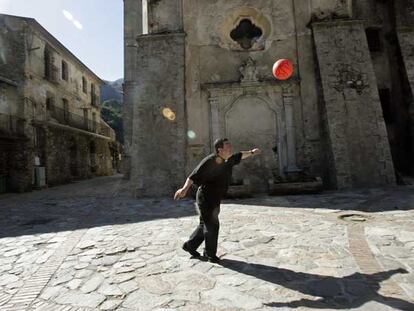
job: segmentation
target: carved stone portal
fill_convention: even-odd
[[[245,79],[252,80],[249,84],[246,80],[242,83],[218,83],[206,85],[209,96],[209,101],[211,116],[211,143],[218,137],[228,137],[232,143],[234,151],[243,150],[248,150],[254,147],[262,149],[262,155],[243,162],[234,168],[233,175],[233,181],[238,183],[242,181],[249,180],[252,192],[267,192],[268,180],[277,176],[283,177],[293,169],[296,169],[295,140],[293,121],[293,101],[297,91],[294,82],[287,82],[293,87],[284,88],[281,83],[272,81],[264,82],[257,82],[254,68],[254,63],[250,60],[243,66],[241,71]]]

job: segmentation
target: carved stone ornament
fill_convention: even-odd
[[[361,95],[364,89],[368,87],[366,80],[366,75],[362,73],[357,69],[350,65],[346,64],[339,64],[336,69],[337,74],[335,78],[335,82],[331,84],[331,88],[332,87],[339,92],[343,92],[345,88],[350,88],[355,89],[358,94]]]
[[[257,71],[256,63],[250,56],[242,65],[239,69],[239,71],[241,74],[241,82],[244,83],[258,82]]]

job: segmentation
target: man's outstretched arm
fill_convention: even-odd
[[[261,150],[257,148],[254,148],[254,149],[247,151],[241,151],[242,155],[242,158],[240,159],[245,159],[252,156],[261,154]]]
[[[189,178],[187,178],[185,183],[182,188],[178,189],[175,194],[174,197],[175,200],[177,200],[185,197],[189,189],[193,183],[193,181]]]

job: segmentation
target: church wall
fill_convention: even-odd
[[[340,98],[331,99],[332,86],[319,66],[330,66],[329,61],[338,51],[320,49],[317,56],[318,45],[324,40],[315,39],[312,26],[315,22],[327,25],[332,22],[363,20],[357,37],[363,41],[365,27],[379,27],[384,20],[393,16],[384,16],[383,5],[371,0],[362,1],[342,0],[285,0],[275,1],[257,0],[213,1],[191,0],[176,1],[158,0],[142,0],[142,7],[125,12],[126,18],[142,14],[144,35],[135,34],[136,45],[129,36],[130,45],[126,57],[125,99],[131,104],[126,111],[130,125],[131,148],[129,154],[133,160],[130,171],[135,195],[151,183],[174,178],[181,181],[205,155],[213,151],[212,141],[219,136],[233,135],[235,150],[261,146],[268,154],[262,156],[258,167],[270,164],[272,148],[277,158],[271,166],[283,176],[299,170],[324,178],[327,186],[362,185],[377,173],[387,182],[393,182],[392,168],[386,143],[387,135],[381,122],[381,112],[378,108],[378,94],[374,94],[376,88],[390,88],[396,94],[395,70],[391,67],[397,51],[375,55],[366,50],[362,51],[365,68],[373,68],[369,83],[372,104],[365,109],[368,114],[372,112],[374,117],[366,116],[367,124],[361,119],[357,109],[347,116],[348,122],[359,124],[361,131],[351,128],[344,144],[339,143],[334,123],[341,118],[337,108],[342,103]],[[371,137],[381,137],[381,146],[369,150],[384,167],[377,169],[373,163],[359,176],[361,170],[354,168],[359,158],[349,161],[341,156],[339,145],[350,147],[352,155],[362,153],[358,141],[365,141]],[[293,77],[283,83],[272,76],[272,66],[279,58],[288,58],[293,62],[295,70]],[[260,135],[267,135],[265,127],[269,127],[274,118],[275,137],[267,140],[276,140],[275,149]],[[170,107],[175,114],[174,122],[165,122],[159,111],[164,105]],[[173,167],[160,154],[168,153],[169,146],[173,146],[177,164]],[[338,28],[330,28],[322,37],[347,36]],[[243,38],[241,27],[247,27],[256,34],[249,39]],[[338,183],[335,179],[346,170],[349,177]],[[154,140],[157,145],[153,153],[144,154]],[[168,182],[163,192],[173,191],[175,184]],[[132,22],[126,22],[126,35],[131,33]],[[125,0],[126,6],[130,8],[139,1]],[[402,43],[408,36],[399,31],[399,39]],[[357,108],[357,97],[348,92]],[[151,163],[153,159],[162,164],[155,168]],[[160,130],[154,131],[155,124],[161,124]],[[375,132],[374,120],[379,129]],[[404,62],[411,62],[405,55]],[[406,92],[404,85],[401,92]]]
[[[203,89],[203,85],[226,82],[235,82],[240,80],[239,67],[250,57],[255,60],[260,80],[275,80],[272,75],[272,66],[277,59],[287,58],[293,61],[295,68],[295,77],[301,79],[300,88],[294,99],[294,119],[298,166],[316,175],[321,175],[320,151],[321,147],[320,134],[320,123],[318,107],[318,95],[315,74],[315,65],[312,36],[308,25],[313,9],[306,3],[299,1],[285,1],[273,2],[270,7],[268,1],[235,1],[213,4],[202,1],[192,1],[184,3],[184,29],[187,35],[186,40],[186,100],[188,115],[188,128],[196,133],[196,137],[189,140],[187,171],[191,169],[203,156],[211,151],[211,138],[210,111],[208,100],[208,92]],[[250,17],[255,24],[262,29],[265,39],[257,43],[249,50],[244,50],[234,41],[230,38],[229,33],[237,26],[240,16]]]

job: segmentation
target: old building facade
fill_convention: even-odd
[[[325,187],[339,189],[395,184],[397,176],[413,174],[414,119],[413,88],[414,3],[410,0],[388,1],[315,0],[247,1],[161,0],[125,0],[125,105],[124,124],[126,151],[129,159],[128,171],[134,195],[169,195],[180,185],[197,162],[213,150],[212,143],[216,137],[229,137],[236,149],[262,148],[263,155],[242,164],[234,173],[235,180],[249,180],[253,191],[263,193],[269,186],[269,180],[287,180],[299,172],[322,177]],[[294,63],[295,75],[285,82],[272,78],[272,65],[280,58],[288,58]]]
[[[100,117],[99,95],[101,80],[56,39],[33,19],[6,15],[0,15],[0,43],[2,47],[0,55],[0,175],[2,179],[3,191],[28,191],[34,186],[53,185],[93,176],[113,174],[116,166],[118,146],[114,132]]]

